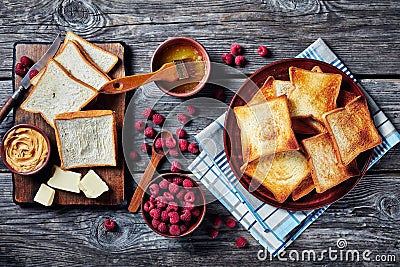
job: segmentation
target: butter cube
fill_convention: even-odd
[[[98,197],[105,192],[109,190],[109,189],[106,183],[102,180],[100,176],[92,170],[89,170],[87,174],[82,178],[79,184],[79,187],[83,192],[87,198],[96,198]]]
[[[34,198],[34,201],[41,204],[45,206],[51,206],[53,202],[55,193],[55,190],[47,185],[42,183]]]
[[[47,184],[52,187],[58,189],[62,190],[76,193],[80,193],[79,184],[81,176],[81,174],[75,172],[62,170],[59,166],[55,166],[55,171],[52,177],[48,180]]]

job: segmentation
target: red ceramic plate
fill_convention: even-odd
[[[248,190],[252,178],[244,174],[239,170],[243,163],[240,137],[240,133],[233,110],[234,107],[243,105],[250,101],[250,100],[262,85],[268,76],[272,76],[276,79],[283,80],[289,80],[288,68],[292,66],[310,70],[317,65],[326,73],[336,73],[342,75],[342,79],[341,90],[346,90],[359,95],[364,95],[362,91],[353,80],[344,73],[332,65],[320,61],[309,59],[294,59],[282,60],[268,65],[258,70],[247,80],[243,83],[233,98],[230,104],[225,121],[224,140],[224,147],[230,166],[239,182]],[[262,201],[273,206],[289,210],[306,210],[318,208],[331,204],[346,195],[360,180],[365,173],[371,159],[373,150],[371,149],[359,155],[356,160],[359,168],[361,172],[361,176],[353,177],[323,193],[316,193],[314,189],[310,194],[294,202],[290,197],[283,203],[277,202],[271,192],[261,185],[254,191],[250,191],[253,195]],[[299,140],[303,137],[298,136]]]

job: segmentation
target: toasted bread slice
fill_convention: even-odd
[[[311,116],[306,116],[302,117],[298,116],[300,117],[293,117],[292,120],[292,126],[295,133],[304,134],[318,134],[326,131],[325,127]]]
[[[300,149],[291,127],[291,122],[287,105],[287,98],[285,95],[265,101],[266,102],[252,106],[239,106],[234,108],[235,113],[238,125],[241,131],[242,139],[242,145],[244,162],[250,162],[260,157],[283,151]]]
[[[342,162],[337,159],[335,149],[332,141],[328,133],[323,133],[303,140],[301,141],[309,157],[309,162],[311,169],[312,178],[316,188],[317,193],[321,193],[337,185],[351,177],[358,176],[360,173],[354,160],[347,165],[342,164]]]
[[[359,154],[376,146],[382,143],[382,140],[374,124],[368,109],[368,107],[364,98],[359,96],[342,108],[339,108],[327,113],[323,116],[328,132],[331,134],[336,151],[337,158],[341,160],[344,165],[348,164],[356,158]]]
[[[315,66],[310,70],[313,72],[323,73],[322,69],[317,65]]]
[[[275,96],[274,94],[273,87],[274,77],[270,76],[269,76],[264,83],[257,93],[256,93],[248,104],[249,105],[254,105],[262,103],[266,101],[266,100]]]
[[[284,202],[290,195],[293,191],[306,177],[310,175],[310,170],[305,157],[300,151],[287,151],[286,152],[282,152],[269,156],[261,158],[249,163],[245,171],[245,173],[255,179],[272,192],[277,201],[280,203]]]
[[[318,121],[322,122],[322,115],[327,112],[334,109],[336,106],[336,100],[338,96],[341,84],[342,78],[341,74],[322,73],[310,71],[295,67],[289,67],[289,73],[290,79],[295,89],[290,92],[288,96],[290,113],[291,117],[312,115]]]
[[[315,189],[315,186],[312,178],[311,175],[306,178],[294,189],[292,193],[292,197],[293,201],[296,201],[301,198],[307,195]]]
[[[291,82],[289,81],[279,80],[275,80],[273,83],[273,90],[275,94],[275,96],[286,95],[288,95],[294,88]]]
[[[114,113],[109,110],[93,110],[89,111],[84,111],[65,113],[57,115],[55,119],[55,125],[57,145],[61,161],[61,168],[66,169],[82,167],[109,166],[116,166],[117,162],[117,142],[116,123]]]
[[[40,113],[47,123],[53,127],[54,127],[54,119],[57,114],[68,112],[78,111],[85,106],[98,95],[97,90],[72,76],[67,70],[54,60],[50,59],[46,67],[46,70],[40,79],[36,87],[33,88],[25,101],[21,104],[21,108],[28,111],[36,113]]]
[[[337,101],[337,107],[344,107],[349,103],[354,100],[357,96],[357,95],[351,92],[349,92],[345,90],[340,90]]]
[[[80,51],[74,42],[68,41],[62,48],[60,52],[54,59],[59,63],[75,77],[80,80],[98,90],[106,83],[111,80],[108,76],[100,71],[88,61]]]
[[[69,30],[66,34],[64,41],[64,44],[71,40],[77,41],[84,50],[90,58],[103,72],[107,73],[116,65],[119,60],[117,56],[91,43],[81,37],[70,31]]]

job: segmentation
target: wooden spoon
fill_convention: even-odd
[[[128,211],[132,213],[136,213],[140,207],[143,195],[145,189],[151,181],[158,165],[161,159],[168,153],[169,149],[167,148],[156,149],[155,146],[156,140],[159,138],[163,138],[164,140],[170,137],[173,137],[173,134],[169,131],[166,130],[159,132],[156,136],[153,141],[152,148],[152,156],[148,165],[134,193],[128,208]]]

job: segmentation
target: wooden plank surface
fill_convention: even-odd
[[[122,149],[122,130],[125,108],[125,94],[121,94],[109,96],[100,94],[94,102],[83,109],[84,110],[94,109],[101,110],[114,110],[117,129],[118,155],[117,167],[105,167],[81,168],[73,170],[85,175],[89,169],[93,169],[109,186],[109,190],[96,199],[90,199],[85,197],[83,193],[77,194],[61,190],[57,190],[54,198],[54,204],[65,205],[120,205],[124,199],[124,165]],[[32,124],[43,130],[49,138],[51,145],[51,158],[49,163],[44,170],[36,174],[27,176],[16,174],[13,175],[14,201],[19,204],[26,204],[35,203],[33,199],[41,183],[46,183],[48,179],[52,176],[52,165],[60,166],[60,160],[58,152],[54,129],[46,122],[40,114],[29,112],[18,107],[14,110],[15,116],[15,124]],[[35,63],[45,52],[49,46],[45,44],[23,43],[15,45],[15,59],[17,60],[24,55],[30,57]],[[106,43],[99,45],[104,49],[117,55],[120,59],[118,64],[110,74],[111,77],[120,77],[125,75],[125,71],[123,62],[124,48],[120,43]],[[15,75],[15,86],[14,90],[18,87],[21,80],[20,76]],[[28,96],[27,92],[21,100],[22,101]],[[34,86],[29,89],[34,91]]]

